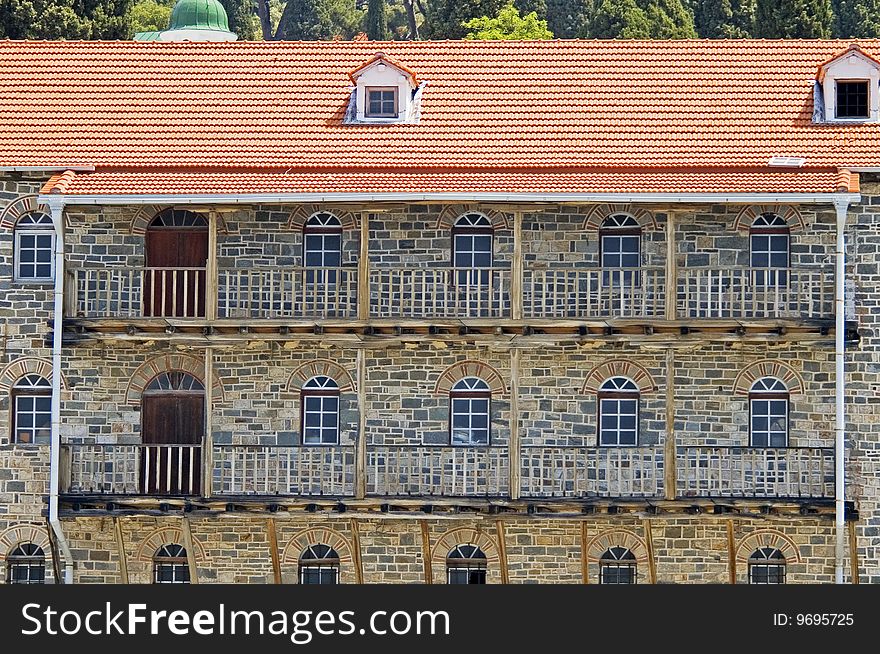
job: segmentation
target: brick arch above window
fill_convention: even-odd
[[[644,540],[632,531],[625,529],[615,528],[603,532],[593,537],[586,546],[586,557],[589,562],[599,562],[603,554],[613,547],[620,547],[630,550],[639,564],[648,561],[648,553],[647,546]]]
[[[601,385],[609,378],[622,376],[631,379],[639,388],[640,393],[645,394],[656,391],[658,387],[650,373],[645,367],[633,361],[617,359],[605,362],[596,366],[589,372],[582,388],[582,392],[588,394],[598,394]]]
[[[145,235],[148,227],[154,218],[163,210],[176,208],[189,211],[186,206],[176,207],[172,206],[150,205],[146,205],[139,208],[132,220],[130,224],[130,233],[133,235]],[[223,233],[228,233],[228,227],[223,213],[217,213],[217,231]],[[200,213],[207,216],[206,212],[199,211],[193,213]]]
[[[48,205],[43,204],[39,204],[37,200],[38,196],[34,194],[20,196],[16,198],[0,211],[0,227],[9,229],[13,229],[18,221],[24,215],[34,212],[39,212],[52,215]],[[70,221],[65,215],[65,221],[68,226]]]
[[[780,379],[785,385],[790,394],[799,394],[804,392],[804,382],[801,375],[788,365],[778,360],[763,360],[752,363],[741,370],[734,381],[733,388],[734,393],[738,395],[748,395],[755,381],[764,377],[774,377]]]
[[[498,370],[486,363],[472,360],[466,360],[454,364],[446,369],[437,380],[434,391],[435,395],[440,396],[449,394],[456,382],[467,377],[478,377],[487,383],[491,393],[506,393],[506,387],[502,377]]]
[[[182,529],[178,527],[158,527],[141,541],[136,551],[136,559],[143,561],[153,561],[156,552],[164,545],[174,543],[185,547]],[[210,560],[205,547],[194,535],[191,535],[195,558],[197,562],[205,563]]]
[[[318,376],[326,376],[331,378],[338,384],[340,393],[356,390],[355,382],[346,368],[330,359],[317,359],[302,364],[292,372],[288,380],[287,387],[288,392],[298,392],[309,379]]]
[[[493,229],[497,230],[509,228],[509,222],[506,214],[495,209],[481,207],[476,204],[459,204],[457,205],[448,205],[443,208],[438,217],[437,229],[443,231],[450,231],[455,224],[458,218],[467,213],[477,213],[485,215],[491,222]]]
[[[329,213],[337,217],[342,225],[343,230],[353,230],[359,228],[359,217],[357,213],[346,210],[335,210],[331,207],[327,207],[319,205],[297,205],[291,212],[288,222],[288,228],[297,231],[302,231],[308,219],[316,213]]]
[[[598,231],[602,226],[604,220],[611,215],[620,214],[626,214],[633,217],[638,223],[643,230],[657,230],[658,226],[654,213],[644,208],[627,204],[603,204],[593,207],[588,213],[583,224],[583,229],[589,231]]]
[[[432,562],[436,564],[445,564],[448,555],[457,545],[468,544],[479,547],[485,555],[487,563],[497,563],[499,559],[498,551],[494,539],[483,531],[473,527],[458,527],[450,530],[441,535],[433,547],[431,557]]]
[[[319,544],[327,545],[338,553],[340,564],[350,564],[352,560],[352,549],[347,539],[340,533],[332,529],[324,527],[316,527],[297,532],[286,544],[281,554],[281,562],[288,564],[298,564],[302,554],[309,546]]]
[[[52,367],[49,361],[43,359],[31,357],[27,357],[14,360],[5,366],[0,373],[0,392],[8,393],[15,383],[23,377],[29,374],[36,374],[51,382],[53,375]],[[67,384],[62,373],[61,382],[62,389],[67,389]]]
[[[777,549],[784,555],[787,563],[800,563],[799,549],[790,537],[779,531],[772,529],[760,529],[750,533],[741,539],[736,551],[736,561],[742,563],[747,563],[752,554],[760,548],[767,547]]]
[[[141,364],[131,377],[126,393],[126,400],[129,405],[139,405],[145,388],[159,373],[175,371],[188,373],[201,382],[204,381],[205,364],[204,360],[188,354],[175,353],[157,356]],[[223,400],[223,387],[219,375],[213,374],[213,398]]]
[[[734,229],[743,232],[748,232],[757,217],[766,213],[779,215],[785,220],[791,233],[805,230],[805,223],[802,216],[796,207],[785,205],[752,205],[744,207],[738,214],[734,222]]]
[[[32,543],[40,547],[43,551],[46,558],[47,562],[51,560],[51,550],[49,536],[46,530],[39,526],[28,524],[20,524],[6,529],[0,535],[0,561],[4,561],[17,545],[25,543]]]

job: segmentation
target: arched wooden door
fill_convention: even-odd
[[[205,404],[204,387],[201,382],[185,372],[162,372],[149,383],[141,399],[141,423],[142,441],[140,463],[141,493],[153,495],[201,495],[201,445],[205,430]]]
[[[206,271],[208,251],[208,227],[206,219],[199,214],[183,210],[168,209],[161,212],[153,219],[146,232],[146,267],[144,283],[144,316],[151,317],[205,318]]]

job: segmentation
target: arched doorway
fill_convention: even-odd
[[[142,443],[140,465],[141,493],[153,495],[200,495],[201,481],[201,445],[205,429],[205,400],[203,384],[191,375],[180,371],[171,371],[158,374],[145,388],[141,401],[141,423]]]
[[[151,317],[199,318],[205,316],[206,271],[208,252],[208,224],[203,215],[184,210],[166,209],[155,216],[146,232],[146,267],[144,283],[144,316]]]

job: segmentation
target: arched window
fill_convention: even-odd
[[[328,212],[318,212],[308,218],[304,226],[303,253],[304,267],[308,269],[305,280],[309,283],[332,284],[337,282],[337,268],[341,267],[342,261],[342,224],[338,217]]]
[[[21,282],[48,282],[53,280],[54,274],[54,255],[55,233],[52,219],[48,214],[38,211],[33,211],[23,215],[17,220],[14,231],[15,257],[14,255],[15,280]]]
[[[149,227],[152,228],[162,227],[171,228],[195,228],[200,229],[208,227],[208,222],[204,215],[187,210],[170,208],[160,211],[151,221]]]
[[[486,584],[487,566],[486,556],[480,548],[471,544],[460,544],[451,550],[447,556],[447,584]]]
[[[13,442],[31,444],[48,444],[51,439],[51,385],[46,379],[36,374],[29,374],[16,381],[12,388],[11,395],[13,433]]]
[[[601,557],[599,562],[600,568],[600,584],[611,585],[624,585],[635,584],[637,579],[637,567],[635,555],[627,548],[615,546],[607,550]]]
[[[187,552],[183,546],[174,543],[164,545],[157,550],[153,558],[154,576],[154,583],[161,584],[190,584],[190,574],[187,559]]]
[[[303,445],[326,445],[339,444],[339,423],[340,393],[338,384],[328,376],[315,376],[304,383],[301,389],[301,432]]]
[[[752,447],[787,447],[788,441],[788,427],[789,395],[788,390],[782,381],[773,377],[765,377],[755,381],[751,387],[749,394],[750,414],[750,442]]]
[[[45,555],[43,549],[33,543],[21,543],[14,548],[7,557],[7,584],[45,584]]]
[[[765,213],[760,215],[755,219],[750,228],[750,267],[757,270],[753,270],[753,283],[758,286],[782,286],[787,284],[787,269],[790,264],[790,230],[788,225],[782,217],[773,213]]]
[[[627,214],[613,214],[604,219],[600,228],[600,258],[603,271],[603,285],[612,289],[625,290],[639,285],[640,279],[638,271],[641,261],[641,227],[634,217]]]
[[[491,393],[489,385],[482,379],[475,377],[465,377],[455,383],[450,392],[450,441],[452,445],[472,446],[477,445],[489,445],[490,439],[490,417]]]
[[[487,286],[489,282],[490,269],[493,264],[493,236],[494,232],[491,222],[488,217],[480,213],[473,212],[464,214],[457,219],[452,229],[453,246],[452,251],[452,265],[456,272],[456,283],[461,287]]]
[[[338,553],[328,545],[322,544],[314,544],[309,546],[301,553],[299,565],[299,579],[301,584],[320,585],[332,585],[339,584],[339,577],[340,563]]]
[[[748,561],[748,569],[749,583],[764,585],[785,584],[786,572],[786,559],[780,550],[770,547],[762,547],[753,552]]]
[[[639,408],[640,392],[638,386],[631,380],[625,377],[612,377],[603,382],[599,389],[598,396],[599,430],[599,446],[634,446],[638,444]]]
[[[145,392],[154,391],[204,391],[204,387],[201,381],[200,381],[188,373],[180,371],[168,371],[161,373],[152,379],[145,388]]]

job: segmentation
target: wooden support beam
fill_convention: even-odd
[[[654,549],[652,528],[650,520],[644,518],[643,524],[647,549],[649,576],[649,580],[652,585],[657,583],[656,565]]]
[[[512,500],[518,500],[520,496],[521,476],[521,419],[519,407],[520,372],[520,349],[514,347],[510,352],[510,373],[511,377],[510,388],[510,431],[508,448],[509,490],[509,495]]]
[[[586,521],[581,521],[581,532],[580,536],[581,542],[581,564],[582,584],[589,584],[589,571],[588,544],[587,525]]]
[[[665,295],[665,316],[667,320],[675,320],[677,316],[677,267],[675,233],[676,212],[670,209],[666,211],[667,215],[665,234],[666,238],[666,260],[665,275],[666,277],[664,286],[666,290]]]
[[[186,551],[186,555],[190,579],[190,584],[198,584],[197,565],[195,555],[195,551],[191,531],[190,520],[184,515],[182,518],[182,535]]]
[[[356,443],[355,477],[355,495],[358,500],[366,497],[366,469],[367,465],[366,428],[367,397],[366,390],[366,351],[360,348],[357,352],[356,368],[358,409],[358,431]]]
[[[505,530],[503,521],[497,519],[496,524],[496,532],[498,544],[499,560],[499,564],[501,575],[501,584],[509,584],[509,573],[506,548]]]
[[[856,522],[854,521],[847,522],[850,556],[851,578],[851,583],[856,585],[860,583],[859,574],[858,551],[858,547],[856,527]]]
[[[425,583],[429,585],[433,584],[433,573],[431,552],[429,528],[427,520],[420,520],[422,540],[422,554],[424,574]]]
[[[523,210],[517,210],[513,212],[513,256],[511,268],[511,306],[512,318],[515,320],[521,320],[523,316],[523,288],[524,290],[523,279],[524,275],[522,234]]]
[[[359,525],[357,519],[351,519],[352,544],[353,552],[353,561],[355,572],[356,584],[364,584],[364,579],[362,559],[361,544],[359,529]]]
[[[370,281],[369,277],[370,273],[369,250],[369,226],[370,214],[367,210],[360,213],[360,225],[358,271],[357,288],[357,315],[359,320],[368,320],[370,312]]]
[[[218,239],[217,238],[217,211],[213,209],[208,212],[208,256],[206,266],[205,304],[206,318],[209,321],[216,320],[218,315],[218,300],[219,296],[218,291],[219,281],[218,277],[217,254]]]
[[[728,519],[726,522],[728,559],[728,566],[729,584],[734,585],[736,584],[737,567],[736,566],[736,552],[734,534],[734,525],[733,520]]]
[[[204,422],[205,428],[202,440],[202,460],[201,481],[202,495],[206,498],[212,497],[213,467],[213,390],[214,383],[213,376],[213,347],[206,347],[204,357],[204,386],[205,410]]]
[[[273,578],[274,584],[281,584],[282,580],[280,558],[280,554],[278,546],[276,525],[274,518],[267,518],[266,527],[270,551],[273,574]]]
[[[666,387],[665,400],[666,405],[664,453],[664,497],[668,500],[674,500],[677,492],[677,474],[675,424],[675,352],[673,348],[668,348],[666,352],[666,378],[665,383]]]
[[[122,529],[121,518],[114,516],[113,521],[117,551],[117,555],[119,563],[119,581],[123,584],[130,584],[127,562],[127,560]]]

